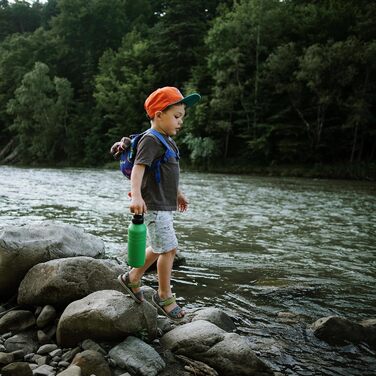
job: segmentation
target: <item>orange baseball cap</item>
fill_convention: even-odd
[[[145,109],[149,118],[152,119],[154,118],[156,112],[162,111],[171,105],[183,103],[188,107],[192,106],[199,101],[201,97],[198,93],[194,93],[184,97],[179,90],[175,87],[164,87],[156,90],[149,95],[144,104]]]

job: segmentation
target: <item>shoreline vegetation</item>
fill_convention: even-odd
[[[252,164],[230,163],[224,164],[220,166],[212,165],[194,165],[182,162],[181,166],[182,172],[214,173],[218,174],[243,175],[269,177],[297,178],[320,179],[343,180],[348,180],[376,182],[376,163],[333,164],[319,164],[308,165],[296,164],[290,165],[272,164],[268,165]],[[99,166],[90,166],[86,164],[81,164],[73,165],[64,163],[48,164],[36,164],[26,165],[21,163],[2,165],[6,166],[28,168],[102,168],[110,170],[119,170],[119,166],[117,161],[113,161]]]
[[[176,86],[186,95],[196,92],[203,98],[196,106],[188,110],[184,120],[184,131],[175,138],[187,168],[202,171],[321,178],[374,180],[376,157],[375,109],[376,73],[376,29],[373,25],[376,12],[376,2],[343,0],[307,1],[215,0],[207,2],[196,0],[175,2],[136,0],[130,5],[122,0],[88,2],[84,0],[10,1],[0,1],[0,163],[34,165],[103,166],[109,162],[108,148],[122,137],[141,132],[150,126],[143,107],[146,96],[158,87]]]

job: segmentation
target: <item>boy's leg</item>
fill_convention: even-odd
[[[172,296],[171,285],[171,275],[173,264],[174,259],[176,254],[176,248],[168,252],[160,254],[157,263],[158,280],[159,282],[158,294],[160,299],[164,300]],[[162,308],[168,313],[178,306],[175,302]],[[179,313],[179,317],[183,317],[186,313],[183,311]]]
[[[132,268],[130,272],[129,273],[129,281],[132,282],[136,282],[140,280],[147,269],[156,261],[159,256],[159,254],[154,253],[151,247],[147,247],[146,250],[146,254],[145,263],[143,267],[137,268]],[[132,288],[132,292],[136,293],[140,291],[140,287],[136,288]]]

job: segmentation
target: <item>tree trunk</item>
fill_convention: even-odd
[[[358,133],[358,123],[356,123],[354,130],[353,142],[351,154],[350,158],[350,162],[351,164],[353,163],[355,154],[357,141]]]

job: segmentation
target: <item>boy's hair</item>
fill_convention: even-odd
[[[189,107],[193,105],[199,101],[201,97],[198,93],[194,93],[184,97],[179,90],[175,87],[164,87],[156,90],[149,95],[144,104],[145,109],[148,117],[151,121],[155,116],[156,112],[165,110],[170,106],[182,103]]]

